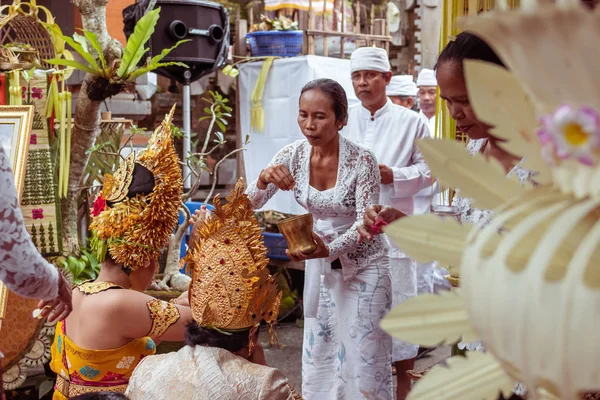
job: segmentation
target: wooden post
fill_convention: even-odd
[[[297,15],[298,15],[298,29],[303,31],[303,37],[302,54],[304,55],[309,54],[308,43],[308,37],[307,32],[309,28],[308,17],[308,12],[300,10]]]
[[[308,24],[309,30],[314,30],[314,22],[313,5],[312,0],[309,0],[308,20]],[[313,35],[308,35],[307,33],[308,45],[308,54],[313,55],[315,54],[314,37]]]
[[[361,11],[360,0],[357,0],[356,2],[355,11],[356,17],[355,15],[354,32],[357,33],[361,33],[360,24],[361,20],[360,15],[361,17]]]
[[[341,0],[342,9],[341,12],[341,33],[345,32],[345,4],[345,0]],[[345,59],[344,38],[342,35],[340,38],[340,57],[341,59]]]
[[[384,28],[385,20],[379,19],[374,19],[373,22],[372,26],[372,30],[374,35],[384,35],[385,33]],[[378,46],[378,47],[384,44],[386,42],[380,41],[374,41],[374,44]]]
[[[234,55],[244,57],[247,55],[246,36],[248,28],[247,21],[242,19],[237,19],[235,22],[235,32]]]
[[[327,9],[326,8],[327,4],[327,0],[323,0],[322,29],[323,31],[327,31],[327,26],[326,13]],[[323,36],[323,55],[324,57],[328,57],[328,38],[327,36]]]
[[[374,21],[375,17],[374,8],[374,4],[371,4],[370,12],[369,25],[369,34],[373,35],[374,34]]]
[[[249,9],[248,12],[249,24],[251,28],[253,24],[254,25],[253,7],[253,2],[249,2],[248,5]]]

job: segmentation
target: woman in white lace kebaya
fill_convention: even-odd
[[[23,216],[20,208],[11,165],[9,158],[1,146],[0,149],[0,281],[5,284],[8,289],[21,296],[41,299],[40,308],[44,308],[43,315],[48,315],[50,321],[65,319],[72,309],[71,300],[71,289],[68,282],[57,269],[43,258],[34,245],[26,229]]]
[[[380,329],[379,322],[389,309],[391,298],[389,262],[383,238],[379,237],[370,242],[359,244],[357,228],[362,222],[365,210],[379,199],[380,181],[377,161],[371,152],[349,141],[338,134],[347,121],[347,101],[344,89],[336,82],[325,78],[308,83],[302,90],[298,120],[299,125],[306,138],[283,148],[260,175],[257,181],[250,184],[247,192],[255,208],[260,208],[279,190],[294,190],[296,201],[314,216],[316,250],[310,254],[288,254],[292,260],[307,260],[304,296],[305,315],[303,353],[303,381],[302,394],[305,399],[392,399],[391,370],[391,338]]]

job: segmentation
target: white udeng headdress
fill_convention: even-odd
[[[389,96],[416,96],[418,90],[415,84],[411,75],[396,75],[391,78],[390,82],[386,88],[386,94]]]
[[[422,69],[419,73],[417,79],[417,83],[415,84],[419,87],[424,86],[437,86],[437,82],[436,78],[435,73],[433,70],[429,69]]]
[[[584,392],[600,392],[600,348],[597,335],[600,319],[600,219],[600,80],[596,71],[600,64],[600,13],[561,2],[560,7],[548,6],[542,9],[488,14],[468,21],[465,28],[484,39],[498,54],[508,69],[480,61],[464,61],[464,71],[471,104],[479,120],[493,127],[490,133],[503,140],[500,145],[510,153],[523,157],[523,166],[535,172],[536,185],[523,187],[506,175],[498,163],[478,155],[471,157],[458,142],[429,139],[420,143],[422,152],[435,175],[451,187],[459,188],[464,196],[472,198],[477,206],[495,210],[491,222],[483,228],[430,215],[409,217],[392,224],[385,230],[404,251],[419,262],[435,259],[460,269],[460,289],[440,295],[425,295],[409,300],[393,310],[382,322],[382,327],[400,339],[427,345],[480,338],[486,346],[487,353],[470,352],[467,357],[454,357],[449,361],[450,369],[434,367],[414,388],[408,399],[496,399],[500,389],[509,394],[517,380],[527,385],[529,398],[576,400]]]
[[[351,55],[351,73],[354,73],[355,71],[368,70],[382,72],[389,72],[391,69],[387,51],[385,49],[374,47],[362,47],[355,50]]]

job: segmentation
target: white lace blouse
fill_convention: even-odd
[[[31,240],[30,236],[25,227],[24,220],[19,204],[12,170],[9,158],[1,146],[0,148],[0,279],[10,290],[18,295],[46,300],[55,298],[58,293],[58,281],[59,277],[57,269],[46,261],[38,251]]]
[[[357,228],[362,224],[364,213],[369,206],[377,203],[380,191],[380,177],[377,161],[372,152],[357,145],[340,135],[339,163],[336,186],[328,190],[320,191],[310,188],[310,161],[312,146],[305,140],[298,141],[285,147],[276,154],[269,166],[281,164],[286,166],[295,180],[294,193],[296,199],[308,212],[312,213],[315,220],[336,218],[353,220],[352,226],[338,237],[324,235],[323,240],[328,246],[330,254],[326,261],[330,262],[339,258],[343,265],[345,279],[351,277],[361,268],[368,266],[371,261],[384,254],[385,245],[381,234],[377,236],[374,241],[358,243],[358,236]],[[248,186],[247,193],[255,209],[262,207],[279,189],[271,183],[264,191],[257,188],[255,180]]]
[[[471,199],[459,196],[461,191],[457,190],[452,202],[452,206],[458,207],[460,214],[460,218],[462,222],[467,222],[482,226],[488,223],[491,218],[491,210],[481,209],[472,206]],[[532,175],[531,171],[526,170],[517,165],[506,175],[508,176],[515,175],[523,185],[524,183],[531,179]],[[477,140],[471,140],[466,147],[471,154],[475,154],[481,151],[487,143],[487,139],[481,139]]]

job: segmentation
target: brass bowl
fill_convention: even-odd
[[[295,254],[299,251],[305,254],[309,254],[316,250],[316,244],[313,239],[312,235],[313,229],[313,217],[310,213],[285,219],[276,223],[280,232],[284,237],[288,244],[289,253]]]

